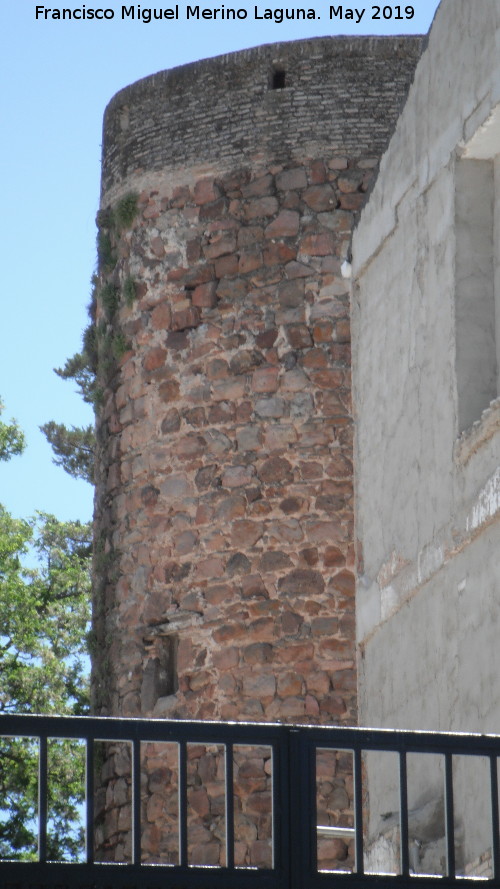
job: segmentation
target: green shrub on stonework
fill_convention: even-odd
[[[116,260],[114,252],[112,247],[110,235],[107,231],[99,228],[97,236],[97,249],[99,269],[102,271],[109,271],[114,267]]]
[[[130,227],[137,213],[138,206],[138,195],[134,192],[129,192],[118,201],[113,211],[113,220],[115,228],[119,232]]]
[[[97,341],[97,333],[95,324],[91,323],[85,329],[83,335],[83,353],[88,362],[88,369],[95,374],[97,367],[98,356]]]
[[[137,295],[136,293],[136,289],[134,280],[129,276],[125,281],[123,287],[123,296],[127,306],[131,306],[135,300]]]
[[[123,356],[129,349],[130,345],[123,333],[120,332],[114,336],[112,345],[113,353],[116,359],[120,360]]]
[[[100,292],[100,296],[107,320],[111,322],[115,315],[119,305],[119,291],[117,287],[111,283],[107,283],[102,288]]]

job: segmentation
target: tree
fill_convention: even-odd
[[[54,462],[58,465],[62,466],[69,475],[75,478],[80,478],[91,483],[93,482],[95,437],[94,428],[90,425],[83,427],[67,427],[54,421],[50,421],[40,427],[51,445],[55,455]]]
[[[0,461],[8,461],[14,455],[18,455],[22,453],[25,447],[25,436],[15,420],[11,420],[9,425],[0,420]],[[0,399],[0,417],[3,411],[3,405]]]
[[[15,519],[0,504],[0,713],[35,713],[82,714],[88,711],[88,659],[86,641],[90,619],[90,575],[91,525],[76,522],[61,522],[51,515],[41,513],[33,520]],[[35,742],[25,739],[0,738],[0,858],[30,858],[37,854],[37,750]],[[54,859],[75,860],[82,845],[81,805],[83,800],[84,766],[82,752],[76,742],[52,742],[49,749],[49,856]],[[6,442],[4,453],[15,453],[19,437],[3,434],[5,424],[0,422],[0,442]],[[27,556],[36,560],[36,567],[26,567]]]

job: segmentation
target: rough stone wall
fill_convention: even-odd
[[[156,75],[123,91],[111,102],[105,117],[101,233],[103,250],[96,313],[96,336],[102,399],[97,427],[96,557],[94,707],[97,713],[179,718],[356,723],[349,294],[340,266],[348,255],[352,230],[393,125],[420,50],[419,38],[322,40],[262,48]],[[243,763],[246,782],[236,810],[245,827],[237,853],[241,862],[262,867],[270,857],[269,770],[266,757],[254,752]],[[204,754],[194,757],[190,802],[195,833],[190,847],[193,863],[224,863],[219,785],[202,777]],[[128,836],[119,815],[129,804],[111,754],[106,763],[101,844],[107,858],[127,858]],[[143,849],[149,860],[171,861],[170,837],[163,829],[176,790],[157,793],[145,770]],[[326,818],[352,825],[351,775],[340,771],[317,791]],[[138,197],[135,217],[122,228],[112,224],[121,200],[132,192]],[[328,840],[319,857],[350,862],[346,843]],[[285,89],[270,89],[273,70],[285,75]],[[212,768],[219,773],[221,757],[216,753]]]
[[[442,0],[403,113],[381,163],[379,176],[353,239],[353,359],[356,424],[356,536],[358,540],[357,635],[360,651],[359,668],[360,724],[399,728],[456,731],[498,731],[500,712],[500,689],[498,683],[498,610],[500,523],[499,400],[480,405],[462,433],[459,336],[471,347],[466,358],[484,357],[480,343],[474,339],[474,325],[480,313],[478,282],[493,274],[493,262],[481,254],[498,248],[498,217],[495,223],[490,205],[494,177],[487,201],[458,170],[463,162],[493,160],[498,151],[500,84],[499,56],[500,10],[495,0],[472,4],[466,0]],[[484,854],[488,829],[484,819],[483,784],[472,780],[463,765],[456,764],[456,796],[471,808],[463,837],[462,862],[469,862]],[[383,766],[370,775],[370,810],[374,835],[380,813],[393,810],[398,786]],[[432,789],[423,757],[414,785],[419,794],[442,796],[442,781]],[[487,210],[491,236],[478,239],[472,228]],[[497,320],[500,310],[498,280],[495,295]],[[461,314],[457,292],[469,311]],[[457,818],[464,816],[457,803]]]

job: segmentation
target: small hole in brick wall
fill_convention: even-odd
[[[286,82],[286,74],[285,70],[281,69],[276,69],[272,72],[271,79],[270,88],[274,90],[280,90],[285,88]]]
[[[190,295],[194,292],[195,288],[195,286],[193,285],[186,285],[184,289],[186,294]]]
[[[163,641],[164,655],[164,686],[165,688],[164,695],[169,695],[174,694],[178,689],[177,654],[178,646],[178,636],[173,634],[169,636],[164,637]]]

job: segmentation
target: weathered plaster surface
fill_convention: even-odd
[[[500,698],[498,641],[500,569],[500,407],[494,383],[486,404],[470,407],[465,429],[462,425],[464,390],[457,367],[465,379],[478,356],[467,337],[467,319],[476,320],[473,300],[465,313],[457,312],[457,272],[473,281],[463,290],[464,298],[474,298],[474,275],[487,274],[476,253],[486,246],[482,237],[468,260],[467,252],[477,235],[467,238],[467,224],[487,203],[456,170],[462,158],[492,161],[498,186],[498,109],[500,98],[500,6],[496,1],[442,0],[404,110],[380,167],[380,174],[353,238],[353,380],[356,427],[355,474],[358,576],[356,605],[359,658],[360,724],[425,730],[500,731]],[[383,828],[380,814],[397,804],[397,787],[387,763],[370,771],[370,816],[373,835]],[[469,823],[462,811],[462,852],[464,864],[485,853],[484,824],[473,810]],[[422,762],[416,772],[415,789],[439,801],[443,781]],[[499,307],[498,191],[495,196],[496,232],[484,230],[495,253],[495,281],[497,356]],[[479,787],[463,767],[457,764],[456,793],[467,801],[480,798]],[[494,336],[493,311],[486,325],[490,339]],[[494,351],[488,366],[495,371]]]

